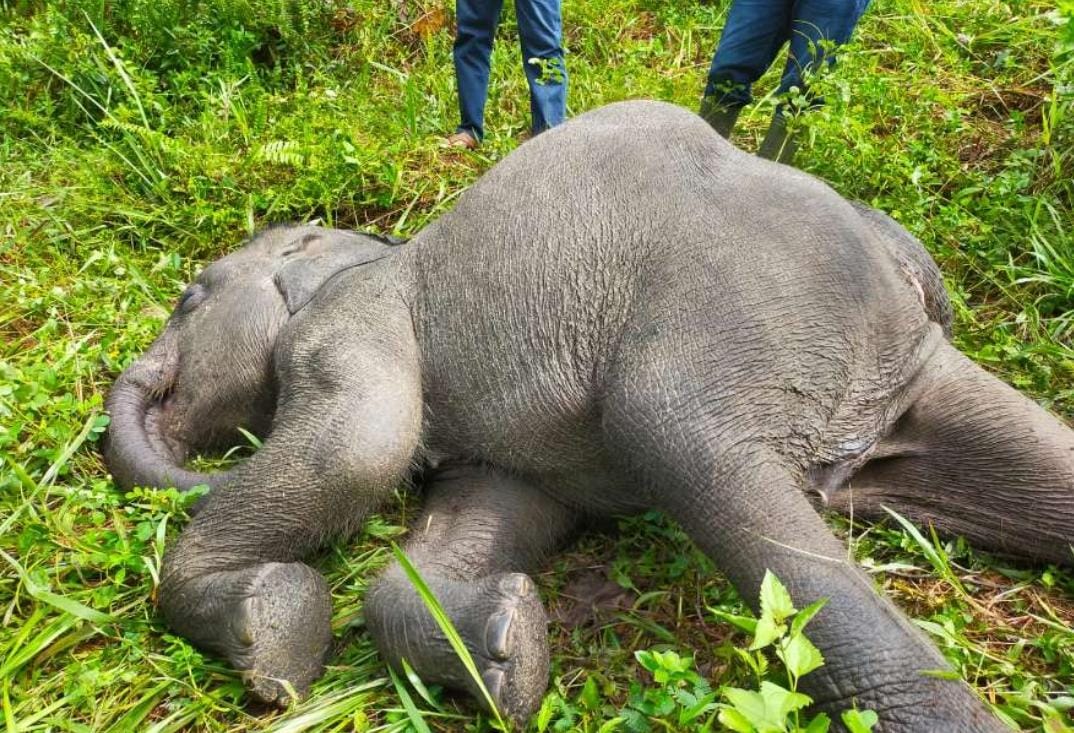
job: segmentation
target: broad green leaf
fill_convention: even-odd
[[[780,645],[777,652],[789,672],[796,678],[800,677],[824,665],[824,659],[820,651],[808,640],[804,634],[799,633],[790,636]]]
[[[669,696],[665,696],[655,703],[654,708],[654,713],[661,717],[665,717],[672,713],[676,706],[675,700]]]
[[[640,650],[633,653],[636,659],[642,667],[651,672],[659,669],[660,665],[655,656],[655,652],[647,650]]]
[[[583,707],[589,710],[597,710],[600,705],[601,699],[595,679],[592,676],[588,677],[578,698]]]
[[[760,601],[763,619],[767,615],[779,624],[794,614],[796,610],[789,594],[785,587],[771,571],[767,569],[760,588]]]
[[[804,627],[826,604],[828,599],[821,598],[800,611],[795,615],[791,623],[790,635],[795,635],[801,632]]]
[[[827,733],[830,727],[831,722],[829,717],[824,713],[820,713],[812,719],[802,733]]]
[[[878,721],[878,716],[873,710],[861,710],[851,709],[843,712],[841,716],[841,720],[850,733],[870,733]]]
[[[750,652],[766,647],[782,637],[787,632],[787,626],[784,624],[777,624],[766,614],[759,619],[756,626],[754,639],[749,648]]]
[[[812,702],[811,698],[803,694],[787,690],[769,681],[761,682],[760,691],[752,691],[736,688],[723,688],[723,695],[731,704],[735,711],[760,733],[782,732],[787,730],[787,717],[790,713],[808,706]]]
[[[769,681],[763,681],[760,687],[760,694],[764,701],[766,708],[772,711],[774,719],[783,722],[791,712],[802,709],[812,703],[812,699],[807,695],[789,690]]]
[[[768,723],[767,712],[765,700],[759,692],[736,688],[725,688],[722,693],[742,719],[746,721],[755,728],[764,728]]]
[[[749,720],[734,708],[726,707],[720,710],[718,717],[719,722],[725,727],[736,733],[755,733],[755,727],[750,724]]]
[[[712,607],[708,607],[708,611],[721,620],[730,623],[739,629],[751,635],[755,635],[756,626],[758,622],[756,618],[734,615]]]

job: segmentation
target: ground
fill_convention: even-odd
[[[362,591],[416,509],[416,499],[402,497],[354,538],[316,559],[334,589],[338,651],[309,700],[285,712],[258,709],[244,701],[240,676],[168,632],[153,605],[164,542],[184,523],[184,502],[169,492],[118,493],[99,458],[104,394],[115,375],[151,341],[183,285],[198,268],[268,222],[312,219],[406,236],[446,210],[468,183],[519,143],[529,112],[510,11],[495,56],[486,145],[477,153],[444,153],[436,142],[456,122],[450,54],[452,9],[441,0],[216,0],[193,4],[176,0],[2,0],[0,9],[0,454],[0,708],[7,731],[488,730],[490,722],[465,703],[410,679],[389,677],[362,627]],[[1074,5],[1027,0],[875,0],[835,70],[817,80],[828,106],[805,119],[799,165],[845,194],[887,211],[921,239],[941,264],[957,309],[956,342],[975,359],[1070,421],[1074,407]],[[590,535],[537,576],[552,613],[553,675],[537,730],[701,730],[711,712],[688,721],[691,697],[725,686],[758,687],[743,651],[750,639],[718,615],[742,613],[743,604],[674,527],[653,516],[623,520],[616,531]],[[854,554],[996,710],[1024,730],[1066,730],[1074,701],[1074,574],[1066,569],[1018,564],[890,522],[867,527],[832,518]],[[626,98],[652,97],[695,107],[728,4],[723,0],[565,0],[571,112]],[[736,142],[753,149],[771,111],[767,97],[743,119]]]

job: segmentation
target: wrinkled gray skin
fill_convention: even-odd
[[[329,538],[356,530],[364,516],[420,467],[427,467],[428,503],[406,547],[466,640],[498,705],[517,721],[532,714],[547,684],[546,616],[526,572],[563,544],[584,518],[658,508],[678,521],[748,599],[755,599],[766,568],[778,574],[800,606],[823,596],[830,600],[809,628],[828,663],[803,681],[822,709],[838,711],[854,705],[878,711],[883,731],[1003,731],[965,684],[923,674],[946,666],[941,656],[850,561],[815,509],[819,505],[877,518],[886,506],[985,548],[1069,564],[1074,529],[1074,431],[960,355],[944,338],[952,317],[937,269],[916,240],[883,214],[848,203],[815,178],[737,151],[691,113],[660,103],[630,102],[595,110],[529,141],[482,177],[451,211],[402,248],[351,233],[308,227],[272,228],[206,269],[188,290],[157,342],[119,378],[108,404],[113,418],[107,458],[120,484],[212,486],[200,510],[166,555],[159,598],[172,627],[242,670],[255,697],[281,704],[319,675],[330,640],[330,594],[322,577],[301,561]],[[390,568],[366,598],[367,625],[390,664],[406,658],[424,679],[473,691],[465,672],[397,567]],[[240,423],[266,437],[259,452],[226,474],[196,474],[181,467],[186,456],[231,438]]]

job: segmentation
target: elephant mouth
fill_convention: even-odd
[[[176,401],[175,388],[171,386],[159,395],[149,401],[145,411],[143,429],[147,438],[161,455],[170,457],[178,465],[185,465],[191,451],[191,447],[182,441],[171,431],[166,428],[175,410]]]

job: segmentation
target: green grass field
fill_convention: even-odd
[[[405,236],[445,211],[469,183],[518,144],[529,113],[513,18],[508,13],[495,54],[486,146],[476,154],[445,154],[436,143],[455,124],[451,8],[444,0],[0,0],[0,526],[0,725],[7,731],[489,730],[488,719],[441,691],[387,675],[362,627],[362,593],[415,509],[415,498],[401,497],[352,541],[332,547],[316,560],[334,589],[338,651],[309,699],[282,713],[245,704],[239,675],[167,631],[153,606],[164,544],[184,524],[184,502],[172,492],[118,493],[96,450],[107,421],[101,403],[111,380],[152,340],[186,281],[202,266],[266,223],[311,219]],[[1074,413],[1074,6],[1070,0],[875,0],[835,71],[817,80],[829,105],[807,119],[799,164],[843,193],[889,212],[926,244],[943,268],[957,310],[956,341],[973,358],[1070,420]],[[676,529],[654,516],[621,521],[618,533],[588,536],[537,577],[553,614],[553,679],[534,730],[704,730],[710,711],[688,720],[690,702],[726,685],[756,689],[759,679],[740,651],[749,639],[708,609],[741,614],[743,604]],[[1074,573],[978,554],[959,541],[912,534],[894,522],[865,526],[832,519],[877,584],[920,623],[960,673],[1012,726],[1052,732],[1070,730],[1074,698]],[[726,0],[565,0],[571,112],[626,98],[655,97],[695,107],[727,7]],[[753,149],[772,109],[768,98],[745,118],[737,142]],[[599,594],[609,607],[594,621],[570,599]],[[674,651],[693,662],[670,655],[634,657],[637,650]]]

